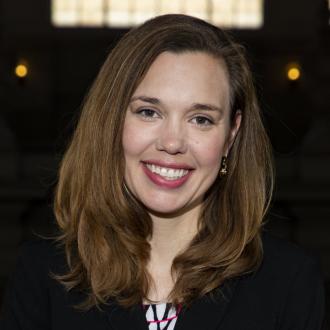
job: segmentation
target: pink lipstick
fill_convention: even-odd
[[[144,172],[151,181],[155,184],[161,187],[171,189],[179,188],[181,186],[188,180],[192,173],[193,168],[192,167],[185,164],[171,163],[167,163],[156,161],[149,161],[145,162],[142,162],[142,168]],[[188,170],[188,173],[176,179],[169,180],[158,174],[151,171],[146,165],[146,163],[155,165],[156,166],[164,167],[168,168]]]

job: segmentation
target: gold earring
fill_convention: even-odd
[[[228,171],[227,162],[227,157],[225,156],[223,156],[221,161],[221,165],[219,173],[219,177],[222,178],[227,175]]]

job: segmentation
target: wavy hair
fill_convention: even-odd
[[[69,290],[75,288],[88,293],[80,307],[88,309],[114,299],[122,306],[129,307],[142,302],[146,297],[153,280],[147,270],[151,247],[148,242],[153,232],[152,221],[144,206],[125,189],[124,177],[125,167],[122,143],[123,124],[131,96],[158,55],[165,51],[177,53],[192,52],[204,52],[224,62],[229,76],[231,119],[239,109],[243,115],[241,125],[228,157],[229,174],[224,178],[216,180],[206,193],[198,224],[200,229],[185,251],[175,257],[171,270],[177,279],[168,299],[175,303],[189,304],[195,299],[212,292],[227,280],[256,270],[262,259],[262,246],[260,233],[264,217],[270,202],[273,185],[273,168],[270,144],[262,122],[250,69],[245,57],[244,49],[223,30],[195,17],[176,14],[170,14],[156,17],[129,31],[117,44],[108,56],[86,98],[78,124],[60,166],[58,183],[55,194],[54,209],[60,232],[58,240],[64,245],[68,264],[68,272],[54,276]]]

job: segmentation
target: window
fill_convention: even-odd
[[[199,17],[219,26],[233,28],[258,28],[262,26],[263,22],[263,0],[161,0],[52,0],[52,22],[55,26],[80,27],[130,27],[141,23],[154,16],[169,13],[181,13]]]

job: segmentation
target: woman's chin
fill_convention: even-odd
[[[198,209],[201,203],[200,201],[195,201],[195,202],[182,205],[167,204],[167,205],[145,205],[149,214],[157,217],[168,218],[174,218],[179,217],[184,214],[191,211],[197,207]]]
[[[183,209],[179,207],[176,208],[172,206],[165,207],[167,206],[158,207],[152,206],[154,207],[148,207],[147,205],[147,209],[149,213],[155,216],[160,217],[166,217],[171,218],[177,216],[181,213],[183,213],[181,210]]]

